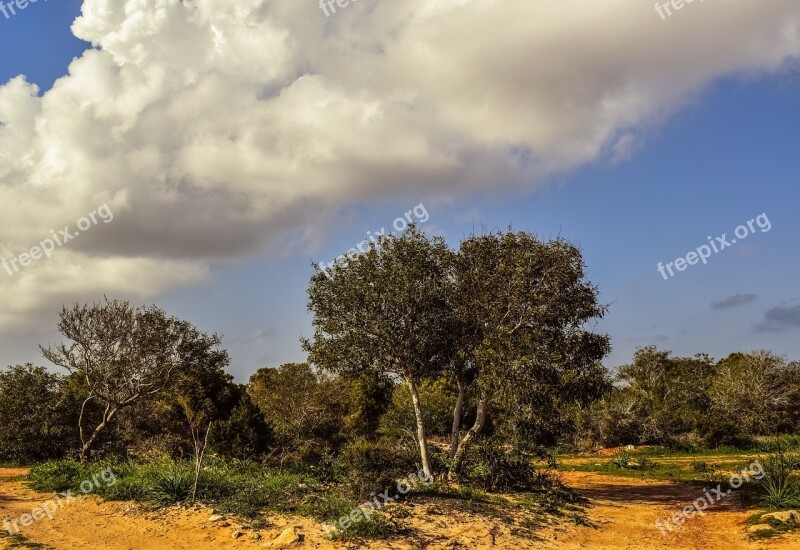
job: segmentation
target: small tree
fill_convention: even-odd
[[[252,375],[246,390],[254,404],[261,410],[265,419],[277,435],[283,451],[305,451],[322,443],[330,447],[342,432],[342,419],[345,413],[346,394],[328,374],[315,372],[307,363],[287,363],[278,368],[262,368]]]
[[[128,301],[106,300],[102,303],[62,307],[58,328],[62,335],[72,342],[41,347],[43,355],[54,364],[82,377],[90,393],[84,405],[93,398],[104,404],[101,420],[87,439],[83,433],[83,407],[79,419],[79,429],[82,443],[80,459],[85,460],[97,438],[109,424],[123,409],[157,394],[167,388],[175,374],[192,359],[190,352],[196,348],[197,341],[205,341],[213,345],[219,344],[219,337],[203,334],[187,322],[165,316],[164,311],[154,306],[134,308]]]
[[[563,240],[542,242],[528,232],[508,232],[467,238],[454,258],[453,285],[449,298],[456,323],[455,374],[460,386],[474,378],[474,392],[478,399],[476,417],[472,426],[461,439],[453,434],[451,477],[458,476],[467,449],[484,427],[493,398],[502,391],[507,399],[516,393],[524,401],[531,401],[531,387],[541,387],[538,376],[549,372],[555,382],[546,388],[551,400],[558,397],[580,400],[580,395],[570,395],[578,388],[589,389],[592,385],[585,380],[580,384],[568,384],[567,380],[603,374],[595,365],[609,350],[609,337],[586,331],[585,324],[604,315],[605,308],[598,303],[598,291],[584,277],[584,264],[579,250]],[[456,428],[463,400],[458,399],[454,416],[454,433]],[[535,415],[549,414],[545,408],[536,407]]]
[[[364,253],[352,258],[347,266],[336,266],[327,275],[319,271],[311,278],[309,310],[314,313],[314,338],[302,341],[312,363],[330,371],[357,375],[371,371],[397,377],[407,384],[411,397],[417,424],[416,434],[422,466],[426,475],[431,475],[431,463],[428,449],[427,434],[418,388],[420,381],[437,375],[450,361],[452,336],[449,309],[446,297],[451,252],[441,238],[429,239],[412,225],[402,236],[390,235]]]

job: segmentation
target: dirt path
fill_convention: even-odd
[[[588,511],[595,528],[575,526],[550,527],[542,531],[537,542],[513,536],[509,527],[489,518],[445,516],[432,519],[430,510],[423,506],[412,507],[412,517],[409,521],[417,535],[414,542],[404,540],[376,542],[368,547],[379,549],[425,548],[432,549],[476,548],[551,549],[655,549],[694,548],[706,550],[728,549],[787,549],[800,547],[800,535],[766,542],[747,542],[745,521],[751,512],[739,510],[734,499],[718,504],[703,517],[697,517],[675,532],[662,536],[655,525],[655,520],[669,516],[687,503],[699,497],[697,488],[689,485],[616,477],[598,473],[568,472],[563,475],[566,482],[591,499],[592,504]],[[27,539],[60,550],[104,548],[110,550],[196,550],[216,548],[265,548],[286,528],[297,526],[305,538],[298,548],[347,548],[345,544],[334,544],[324,539],[319,524],[306,518],[269,518],[275,525],[258,532],[259,539],[252,538],[254,532],[245,530],[239,539],[231,535],[239,526],[208,522],[210,510],[199,508],[148,512],[139,506],[128,503],[104,503],[91,497],[72,503],[55,513],[53,519],[45,518],[22,530]],[[15,477],[25,474],[24,470],[0,469],[0,520],[16,518],[47,501],[52,495],[36,493]],[[9,539],[0,537],[0,550],[9,548]]]
[[[597,529],[571,529],[565,532],[554,532],[546,547],[553,543],[563,549],[673,549],[678,548],[712,550],[762,549],[800,549],[800,535],[757,542],[748,541],[746,521],[754,512],[741,510],[734,496],[727,497],[706,510],[705,516],[695,516],[680,527],[663,535],[655,524],[656,520],[670,517],[691,502],[703,496],[703,490],[695,485],[612,476],[593,472],[564,472],[564,481],[590,499],[589,517]]]

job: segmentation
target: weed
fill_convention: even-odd
[[[764,474],[757,482],[760,500],[766,506],[777,509],[784,509],[800,504],[800,485],[797,479],[793,476],[791,467],[794,461],[790,459],[780,449],[762,462]]]

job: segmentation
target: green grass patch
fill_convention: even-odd
[[[204,467],[198,482],[197,500],[222,513],[239,518],[253,528],[265,527],[268,513],[301,515],[331,525],[358,509],[362,503],[353,499],[344,484],[331,480],[329,475],[316,476],[313,469],[286,470],[240,461],[221,461],[212,459]],[[409,500],[437,509],[477,513],[529,528],[544,523],[546,517],[554,516],[581,525],[588,523],[583,512],[585,501],[575,492],[563,486],[557,478],[548,472],[536,471],[535,484],[527,491],[500,495],[479,489],[472,484],[454,485],[436,482],[430,485],[419,485],[402,498],[398,505],[386,506],[351,523],[348,528],[334,531],[332,538],[344,542],[354,542],[364,539],[382,539],[408,532],[403,521],[411,515],[410,508],[403,506],[404,501]],[[33,488],[46,492],[76,491],[82,482],[98,477],[104,472],[113,472],[115,482],[96,484],[91,493],[108,500],[133,500],[155,507],[189,503],[194,479],[192,463],[163,458],[144,463],[102,461],[82,464],[74,461],[54,461],[35,465],[27,476]]]
[[[345,496],[343,488],[315,477],[313,470],[307,468],[296,471],[287,471],[241,461],[224,462],[211,460],[204,468],[198,481],[197,500],[215,508],[219,512],[246,520],[254,527],[266,526],[264,512],[297,514],[331,523],[360,505]],[[27,478],[36,490],[47,492],[77,491],[81,483],[110,468],[114,475],[114,483],[97,485],[92,493],[108,500],[132,500],[158,507],[187,503],[191,498],[191,491],[194,480],[194,464],[163,458],[143,464],[129,462],[101,462],[83,464],[73,461],[52,461],[33,466]],[[340,541],[361,538],[384,538],[399,530],[399,522],[379,513],[353,525],[338,536]]]

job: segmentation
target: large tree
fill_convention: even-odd
[[[452,329],[447,297],[451,251],[441,238],[429,239],[413,225],[402,236],[388,235],[363,254],[350,257],[347,265],[337,265],[326,274],[318,271],[312,278],[309,290],[309,310],[313,312],[314,337],[303,342],[312,363],[330,371],[357,375],[371,371],[396,377],[408,385],[416,420],[416,433],[422,467],[427,476],[432,470],[428,447],[428,438],[418,388],[420,381],[438,374],[449,364],[452,353]]]
[[[543,394],[551,401],[569,399],[580,401],[588,394],[595,393],[593,380],[599,377],[597,384],[604,384],[604,375],[597,365],[609,350],[609,337],[586,330],[587,324],[603,315],[606,308],[598,303],[598,290],[585,279],[583,258],[577,248],[563,240],[541,241],[529,233],[508,231],[470,237],[463,241],[453,263],[452,277],[453,287],[448,296],[456,323],[457,342],[453,362],[459,387],[471,380],[477,400],[476,419],[463,438],[453,433],[451,476],[458,476],[467,449],[484,427],[493,399],[502,391],[507,399],[517,393],[517,401],[532,404],[544,402]],[[551,414],[544,406],[533,411],[540,416]],[[542,393],[545,372],[553,379]],[[463,399],[458,399],[454,419],[459,417]]]
[[[44,356],[56,365],[81,376],[90,392],[83,406],[91,400],[99,400],[103,409],[100,421],[86,439],[83,424],[83,413],[78,420],[82,444],[80,455],[82,461],[86,458],[98,436],[122,410],[157,394],[168,388],[177,373],[199,360],[198,353],[212,353],[220,342],[219,336],[202,333],[188,322],[167,316],[163,310],[154,306],[136,308],[126,301],[107,299],[103,302],[62,308],[57,330],[70,342],[41,347]]]

